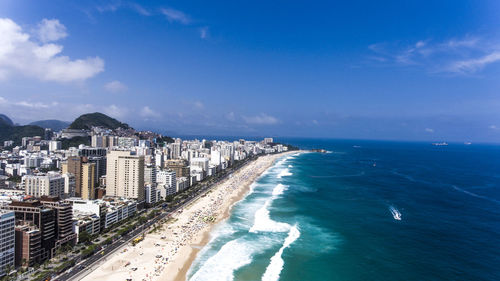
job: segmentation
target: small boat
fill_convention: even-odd
[[[392,206],[389,208],[391,213],[392,214],[394,219],[397,220],[401,220],[401,214],[397,209]]]
[[[432,143],[432,145],[437,146],[448,146],[448,143],[444,142],[435,142],[437,143]]]

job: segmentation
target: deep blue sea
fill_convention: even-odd
[[[288,141],[303,148],[326,148],[330,153],[306,153],[284,157],[255,182],[249,195],[233,207],[231,218],[216,227],[211,241],[199,254],[188,274],[189,280],[439,280],[500,280],[500,145],[452,144],[445,146],[433,146],[429,143],[333,140],[295,140]]]

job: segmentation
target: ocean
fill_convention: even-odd
[[[483,144],[436,146],[426,143],[338,140],[310,140],[290,139],[285,141],[303,148],[325,148],[329,153],[304,153],[282,158],[253,184],[249,194],[234,206],[230,218],[215,228],[210,242],[200,252],[188,273],[188,280],[390,280],[500,280],[500,146]]]

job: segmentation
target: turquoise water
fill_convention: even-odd
[[[328,149],[331,153],[305,153],[283,158],[254,183],[250,194],[236,205],[229,219],[215,229],[211,242],[201,251],[188,274],[189,280],[500,280],[500,146],[452,144],[446,147],[437,147],[422,143],[407,143],[355,141],[291,140],[304,148],[320,147]]]

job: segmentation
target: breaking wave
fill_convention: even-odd
[[[284,261],[282,256],[284,249],[289,247],[292,243],[300,237],[300,232],[295,224],[289,231],[288,236],[285,240],[282,246],[279,250],[271,259],[270,263],[266,269],[265,273],[262,277],[262,281],[277,281],[282,270],[284,266]]]

